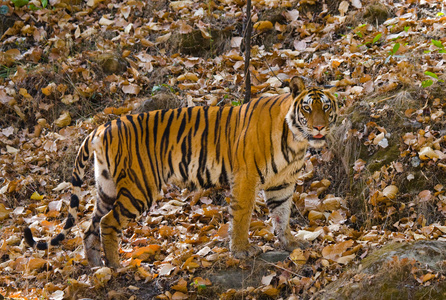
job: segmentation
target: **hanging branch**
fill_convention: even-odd
[[[244,71],[245,81],[245,94],[244,103],[246,103],[250,101],[251,95],[251,87],[250,72],[249,68],[250,62],[251,39],[252,28],[251,15],[251,0],[247,0],[246,15],[246,21],[244,38],[246,39],[244,40],[245,46],[245,67]]]

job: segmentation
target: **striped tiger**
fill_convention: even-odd
[[[168,183],[205,188],[217,186],[230,186],[232,193],[230,205],[231,220],[230,233],[230,250],[235,257],[243,259],[261,253],[261,248],[248,242],[249,227],[256,196],[262,189],[276,235],[282,247],[290,251],[304,243],[292,235],[289,225],[290,208],[298,174],[303,167],[307,146],[320,148],[325,146],[325,138],[337,115],[337,105],[335,97],[328,91],[317,87],[306,89],[302,78],[295,77],[290,80],[291,93],[255,99],[241,106],[209,107],[194,107],[166,110],[123,116],[98,127],[83,142],[78,152],[72,176],[72,193],[68,215],[62,232],[51,240],[50,245],[59,245],[76,222],[82,181],[87,162],[93,155],[96,185],[98,195],[90,225],[83,238],[86,257],[92,266],[102,266],[100,247],[104,250],[106,265],[115,268],[119,267],[118,238],[121,231],[129,222],[148,210],[160,195],[162,188]],[[25,228],[25,241],[32,247],[42,250],[49,248],[46,241],[35,242],[30,228]]]

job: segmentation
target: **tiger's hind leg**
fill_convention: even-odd
[[[116,186],[111,177],[107,169],[96,161],[95,164],[95,173],[97,192],[97,199],[93,213],[92,221],[88,229],[85,231],[83,239],[84,243],[85,254],[91,266],[102,266],[101,253],[100,221],[103,217],[112,210],[116,197]]]
[[[298,247],[305,248],[308,246],[308,242],[296,238],[291,232],[289,224],[292,200],[293,192],[294,194],[295,185],[290,183],[286,183],[276,186],[270,187],[264,190],[265,201],[269,209],[275,233],[284,249],[291,251]]]
[[[151,206],[153,195],[146,195],[139,189],[142,187],[132,183],[118,188],[117,199],[114,204],[112,210],[103,217],[100,223],[101,229],[102,246],[105,254],[105,264],[110,267],[119,269],[120,265],[118,252],[119,248],[119,239],[122,229],[126,227],[130,221],[138,217]],[[149,189],[147,193],[151,193]]]

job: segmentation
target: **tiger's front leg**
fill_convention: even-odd
[[[257,193],[257,184],[248,180],[245,176],[235,176],[234,184],[232,187],[232,198],[230,207],[232,216],[230,230],[231,236],[230,249],[234,257],[241,259],[259,255],[262,251],[260,247],[249,243],[249,229],[255,200],[255,196]]]
[[[292,200],[292,198],[295,188],[295,183],[285,183],[277,186],[270,187],[264,190],[265,201],[269,209],[275,233],[284,249],[288,251],[292,251],[296,248],[304,248],[308,247],[309,243],[303,240],[297,239],[291,232],[289,224]]]

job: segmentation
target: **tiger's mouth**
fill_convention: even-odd
[[[319,133],[320,134],[314,135],[309,139],[322,140],[320,139],[325,139],[325,136]]]

